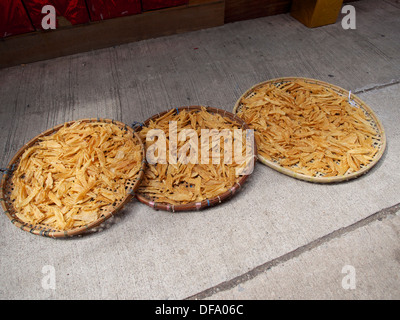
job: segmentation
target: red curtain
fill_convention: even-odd
[[[57,21],[56,27],[59,27],[58,18],[63,17],[73,25],[119,17],[141,13],[142,9],[144,11],[176,6],[187,4],[190,0],[0,0],[0,37],[4,37],[33,31],[42,29],[42,20],[48,13],[42,13],[42,8],[46,5],[53,5],[56,11]]]
[[[86,0],[91,20],[96,21],[102,20],[124,16],[136,14],[141,13],[141,5],[140,0]]]
[[[0,0],[0,38],[3,38],[7,36],[15,35],[34,31],[32,24],[22,3],[20,0]]]
[[[57,17],[63,16],[67,20],[73,25],[85,23],[89,22],[89,17],[86,5],[84,0],[23,0],[23,1],[31,19],[36,29],[42,29],[41,23],[43,18],[45,17],[47,13],[42,14],[42,8],[46,5],[51,5],[55,7]],[[58,26],[58,20],[57,22],[57,28]]]

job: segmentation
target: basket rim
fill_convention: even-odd
[[[244,184],[250,175],[242,175],[234,185],[226,191],[214,197],[197,202],[192,202],[185,204],[180,204],[174,205],[166,203],[153,201],[139,193],[136,193],[136,198],[141,202],[156,210],[161,210],[171,212],[193,211],[217,205],[233,196]],[[177,110],[179,112],[183,110],[191,111],[196,110],[200,110],[205,107],[207,111],[220,114],[238,122],[244,129],[251,129],[245,121],[229,111],[212,107],[197,105],[192,105],[190,106],[184,106],[163,111],[152,116],[142,123],[142,125],[136,128],[135,131],[139,132],[143,126],[173,110]],[[253,164],[254,166],[257,160],[256,155],[257,151],[255,141],[254,142],[254,151]]]
[[[369,106],[355,94],[351,93],[351,99],[363,108],[370,116],[374,122],[378,130],[378,133],[381,137],[381,146],[371,162],[367,165],[359,170],[345,175],[330,177],[315,177],[302,174],[283,167],[276,163],[265,158],[259,154],[257,154],[258,160],[265,165],[281,173],[300,180],[317,183],[329,183],[342,182],[354,179],[366,173],[376,165],[382,157],[386,149],[387,142],[386,139],[386,134],[382,123],[370,106]],[[349,95],[350,91],[336,85],[323,81],[312,78],[298,77],[280,77],[261,82],[254,85],[243,93],[236,102],[233,109],[234,114],[238,113],[239,106],[243,98],[249,95],[253,91],[259,87],[268,84],[301,80],[310,83],[312,83],[331,88],[331,89],[345,95]]]
[[[98,226],[113,216],[125,206],[134,196],[134,194],[139,186],[144,174],[145,163],[144,159],[145,153],[144,145],[138,134],[129,126],[122,122],[111,119],[103,118],[86,118],[67,122],[55,126],[37,135],[22,146],[14,155],[7,166],[7,170],[3,175],[0,186],[0,201],[4,212],[14,225],[20,229],[36,235],[40,235],[45,237],[58,238],[65,238],[80,235]],[[76,228],[65,230],[57,230],[46,225],[41,224],[33,225],[23,222],[17,217],[12,215],[9,209],[10,204],[5,201],[5,189],[10,178],[11,178],[14,165],[28,148],[32,146],[42,137],[51,135],[66,125],[69,126],[78,122],[96,123],[95,122],[111,123],[123,128],[132,132],[139,143],[141,147],[142,159],[141,167],[138,174],[136,181],[127,193],[125,197],[121,199],[120,203],[110,211],[103,214],[96,220],[88,224]]]

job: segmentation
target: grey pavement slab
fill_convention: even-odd
[[[273,266],[268,267],[250,280],[236,283],[229,289],[217,291],[206,298],[214,300],[237,299],[248,300],[281,299],[338,299],[396,300],[400,299],[400,276],[399,272],[400,258],[400,221],[399,210],[383,218],[379,218],[355,229],[318,245],[312,249],[303,251],[298,255],[284,261],[279,261]]]
[[[357,9],[357,30],[342,30],[340,23],[316,29],[308,29],[286,14],[230,24],[221,27],[140,42],[1,70],[0,75],[0,164],[3,168],[22,145],[41,132],[63,122],[88,117],[112,118],[127,123],[144,120],[155,113],[177,106],[199,104],[230,110],[243,92],[258,82],[281,76],[311,77],[330,82],[357,93],[378,115],[386,130],[388,146],[383,158],[368,174],[350,182],[330,185],[317,185],[290,178],[259,164],[243,189],[228,202],[208,210],[175,214],[160,212],[134,201],[98,231],[85,236],[64,240],[54,240],[28,234],[18,229],[2,214],[0,221],[0,299],[183,299],[207,291],[294,251],[399,203],[400,172],[398,168],[400,153],[399,127],[400,111],[400,8],[391,2],[363,0],[352,3]],[[43,266],[53,266],[56,277],[56,289],[43,289]],[[380,243],[374,234],[374,246],[384,245],[389,250],[397,250],[398,242],[391,245],[387,237]],[[383,254],[387,259],[388,278],[392,276],[394,263],[388,251]],[[327,242],[317,253],[331,257]],[[325,296],[336,297],[338,292],[332,286]],[[274,270],[283,278],[286,269],[279,267]],[[355,246],[355,255],[362,257],[362,247]],[[336,272],[335,260],[325,266]],[[363,290],[365,296],[373,297],[376,293]],[[288,272],[287,276],[295,283],[296,275]],[[361,230],[352,237],[363,237]],[[284,289],[275,295],[285,296]]]

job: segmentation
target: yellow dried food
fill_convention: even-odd
[[[248,151],[251,146],[246,139],[246,130],[241,131],[243,161],[236,161],[232,155],[232,151],[229,147],[229,142],[233,150],[234,129],[241,129],[241,124],[219,114],[210,112],[204,107],[199,110],[189,110],[183,109],[178,112],[174,109],[153,120],[141,128],[139,135],[144,142],[147,150],[156,142],[147,138],[151,130],[158,129],[165,133],[165,147],[166,163],[149,163],[138,191],[143,196],[156,202],[177,205],[198,202],[215,197],[233,187],[239,178],[236,169],[245,167],[253,156],[248,156]],[[184,129],[192,129],[197,136],[198,144],[197,151],[189,145],[188,139],[177,139],[176,150],[171,150],[169,143],[173,135],[180,136]],[[200,148],[202,139],[202,128],[226,133],[224,137],[214,140],[210,137],[204,148]],[[195,152],[193,156],[196,161],[185,163],[182,159],[189,155],[191,151]],[[170,132],[170,123],[176,123],[176,131]],[[213,163],[212,155],[213,151],[217,158],[219,163]],[[201,155],[205,155],[209,162],[205,163]]]
[[[343,175],[357,171],[369,164],[379,149],[374,146],[374,142],[378,139],[378,133],[371,123],[371,117],[360,108],[350,104],[347,97],[340,95],[332,89],[316,84],[312,84],[302,80],[297,80],[279,84],[267,83],[255,88],[252,93],[241,99],[237,115],[247,122],[254,131],[259,155],[265,159],[276,163],[283,167],[304,175],[314,177],[318,176],[329,177]]]
[[[10,197],[18,218],[26,223],[34,225],[41,224],[57,230],[67,230],[86,225],[97,220],[104,210],[111,210],[114,203],[126,197],[127,193],[125,186],[127,181],[135,179],[141,167],[142,159],[141,145],[131,131],[126,130],[113,123],[77,121],[70,125],[65,125],[51,135],[40,138],[37,144],[29,148],[24,152],[12,177],[13,190]]]

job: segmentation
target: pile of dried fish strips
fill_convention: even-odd
[[[360,108],[350,104],[347,96],[341,96],[332,89],[316,84],[312,84],[299,80],[278,84],[267,83],[255,88],[253,92],[242,99],[237,115],[246,121],[255,132],[258,154],[268,161],[272,161],[297,173],[312,177],[334,177],[356,172],[371,162],[378,150],[374,145],[375,140],[379,139],[377,131],[371,123],[372,118]]]
[[[204,107],[199,110],[189,110],[183,109],[179,113],[174,109],[156,119],[151,121],[140,130],[139,135],[144,142],[147,150],[154,142],[146,138],[151,129],[161,129],[166,135],[166,151],[167,159],[166,163],[148,164],[144,177],[138,190],[139,194],[158,203],[179,205],[202,201],[216,197],[235,185],[239,178],[236,169],[246,166],[250,160],[246,148],[250,147],[244,129],[242,139],[243,161],[237,162],[229,153],[225,153],[227,146],[224,141],[220,140],[219,152],[221,157],[218,165],[211,160],[207,163],[202,163],[201,154],[211,154],[214,146],[211,138],[204,149],[197,153],[197,161],[186,163],[178,160],[175,165],[170,158],[169,142],[171,138],[168,124],[176,122],[177,133],[178,137],[183,129],[193,129],[197,135],[200,149],[201,129],[215,129],[220,132],[225,129],[229,130],[230,138],[232,139],[234,129],[240,129],[242,125],[228,118],[216,113],[209,112]],[[190,142],[177,140],[177,148],[178,152]],[[225,161],[226,157],[232,157],[229,161]]]
[[[57,230],[68,230],[94,222],[100,217],[102,210],[111,210],[114,203],[126,197],[125,183],[136,178],[141,167],[142,157],[141,145],[131,131],[126,130],[112,123],[100,122],[75,122],[69,126],[65,125],[52,135],[41,137],[38,143],[27,149],[21,157],[17,168],[14,172],[12,178],[13,190],[11,196],[17,217],[24,222],[34,225],[41,224]]]

